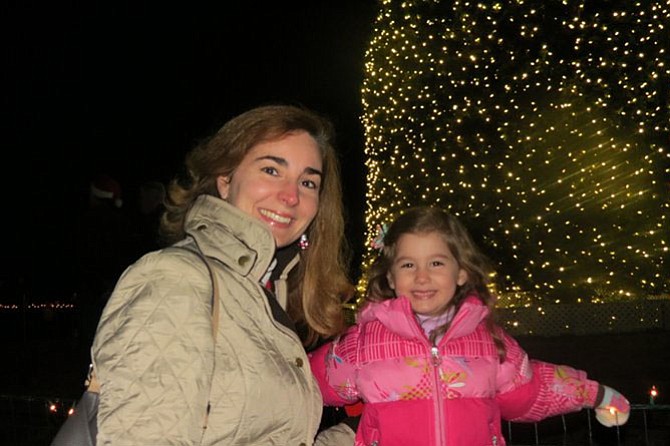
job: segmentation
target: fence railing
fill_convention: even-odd
[[[617,333],[627,333],[654,330],[670,330],[670,300],[666,299],[653,300],[647,299],[604,303],[540,305],[525,307],[507,307],[498,309],[498,318],[500,322],[509,333],[514,336],[522,335],[543,336],[578,335]]]
[[[596,421],[592,410],[586,410],[576,413],[551,418],[538,423],[518,423],[504,422],[503,428],[508,446],[670,446],[670,405],[632,405],[631,414],[627,424],[618,428],[605,428]],[[47,446],[68,415],[68,411],[75,405],[76,401],[69,399],[0,395],[0,444],[19,446]]]
[[[612,446],[670,446],[670,405],[646,404],[633,404],[628,422],[624,426],[607,428],[597,423],[593,410],[588,409],[580,412],[555,417],[536,423],[520,423],[504,422],[504,433],[509,446]]]

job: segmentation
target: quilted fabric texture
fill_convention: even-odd
[[[181,245],[201,252],[211,259],[219,286],[220,314],[216,346],[211,331],[211,284],[206,266],[198,256],[183,249],[170,248],[146,255],[123,273],[103,313],[93,346],[94,365],[101,383],[98,445],[187,445],[312,444],[321,415],[321,398],[301,342],[292,331],[275,321],[259,281],[272,259],[274,240],[264,226],[217,198],[201,196],[187,218],[187,238]],[[202,428],[208,401],[211,405],[206,431]]]

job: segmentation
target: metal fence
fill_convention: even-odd
[[[607,428],[599,424],[595,419],[593,410],[584,410],[580,412],[550,418],[538,423],[517,423],[505,422],[503,428],[508,445],[513,446],[664,446],[670,446],[670,405],[639,404],[632,405],[630,418],[624,426],[619,427]]]
[[[513,336],[524,335],[541,336],[581,335],[636,332],[654,330],[670,330],[670,296],[665,295],[655,298],[650,297],[641,299],[594,303],[568,304],[539,304],[530,297],[512,299],[508,296],[501,298],[496,309],[498,322]],[[351,324],[355,323],[356,313],[361,303],[344,304],[346,319]]]
[[[670,446],[670,405],[649,405],[633,405],[628,423],[620,428],[605,428],[596,421],[592,410],[586,410],[576,413],[551,418],[538,423],[517,423],[505,422],[503,428],[508,446]],[[32,397],[6,396],[0,395],[0,444],[19,446],[47,446],[67,416],[70,408],[74,407],[76,401],[67,399]]]
[[[649,299],[596,304],[562,304],[531,307],[510,307],[499,309],[499,320],[512,335],[548,336],[632,333],[650,330],[670,330],[670,299]],[[509,446],[546,446],[550,445],[575,446],[602,446],[606,445],[627,446],[670,446],[670,405],[633,405],[631,416],[628,423],[620,429],[602,427],[595,420],[592,411],[585,411],[549,419],[536,424],[518,423],[504,423],[504,430]],[[29,396],[10,396],[0,394],[0,445],[29,446],[41,446],[48,445],[76,401],[70,399]],[[66,317],[71,313],[63,312],[49,318],[26,319],[32,324],[27,332],[36,337],[40,333],[38,345],[44,343],[43,338],[53,338],[66,331],[61,326],[70,327],[71,321]],[[11,353],[33,351],[37,348],[24,338],[18,349],[8,350],[4,357],[11,358]],[[17,332],[13,324],[0,324],[0,329],[8,334]],[[666,373],[657,371],[654,380],[667,379]],[[57,348],[49,344],[44,351]],[[664,354],[658,359],[662,362],[668,357]],[[27,362],[34,368],[35,358]],[[10,367],[13,362],[7,359],[5,366]],[[37,358],[49,355],[41,351]],[[10,322],[19,320],[6,315]],[[41,365],[48,364],[52,357],[47,361],[40,361]],[[15,373],[5,372],[7,376],[14,377]]]
[[[648,300],[621,301],[608,303],[568,304],[544,305],[524,307],[508,307],[498,309],[498,320],[512,336],[522,335],[546,336],[602,334],[611,333],[627,333],[652,330],[670,330],[670,299]]]

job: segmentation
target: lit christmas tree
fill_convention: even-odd
[[[668,254],[670,208],[668,187],[670,132],[670,4],[666,1],[621,1],[583,2],[544,0],[504,2],[396,1],[382,1],[366,56],[363,99],[368,175],[366,240],[373,240],[378,224],[389,221],[409,205],[439,205],[459,216],[497,266],[497,286],[509,306],[540,300],[555,302],[598,301],[667,293],[670,289]],[[375,254],[370,248],[364,261],[364,271]]]

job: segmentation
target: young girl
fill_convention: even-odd
[[[597,419],[607,427],[627,422],[630,408],[628,401],[615,390],[588,379],[585,372],[568,367],[530,360],[514,339],[494,324],[491,314],[495,300],[487,288],[489,265],[462,225],[452,216],[438,209],[423,207],[408,210],[392,224],[384,236],[381,254],[371,267],[365,305],[359,314],[357,323],[342,337],[314,352],[309,359],[327,405],[343,405],[362,400],[365,404],[356,435],[356,445],[448,445],[452,446],[505,445],[501,430],[501,418],[514,421],[536,421],[558,414],[577,411],[584,407],[595,408]]]

